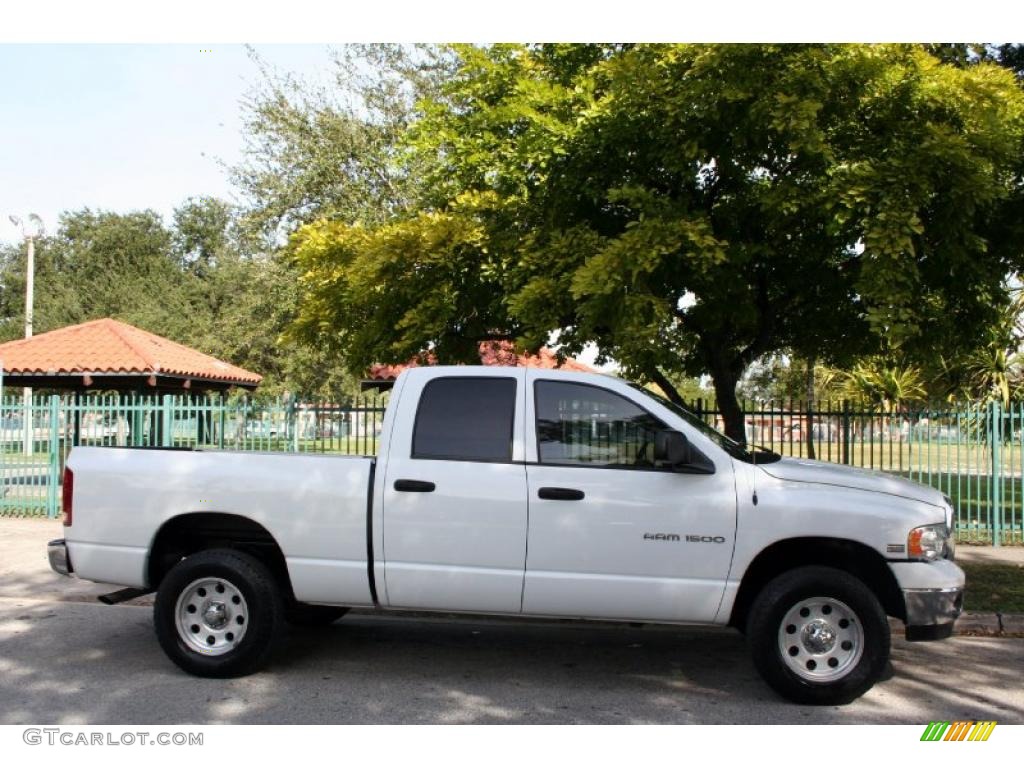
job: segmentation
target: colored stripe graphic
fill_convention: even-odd
[[[931,721],[926,727],[920,741],[987,741],[996,726],[997,721],[956,721],[952,722],[946,721]]]
[[[975,727],[968,738],[973,741],[987,741],[997,723],[994,721],[982,721],[977,723]]]
[[[944,739],[946,741],[962,741],[967,737],[971,727],[975,723],[972,721],[954,721]]]

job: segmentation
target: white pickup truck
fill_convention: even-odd
[[[756,668],[777,692],[794,701],[821,705],[848,702],[868,690],[887,669],[890,647],[889,615],[904,621],[909,641],[948,638],[961,609],[964,574],[953,561],[953,507],[941,492],[891,476],[778,455],[737,445],[684,410],[627,381],[600,375],[517,368],[420,367],[399,376],[386,411],[377,457],[78,447],[69,456],[64,483],[65,538],[49,544],[51,566],[60,573],[130,587],[108,597],[108,602],[155,590],[155,632],[165,652],[182,669],[201,676],[236,676],[254,671],[271,659],[289,622],[330,623],[351,607],[733,627],[747,635]]]

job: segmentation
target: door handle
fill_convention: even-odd
[[[538,491],[538,497],[542,499],[572,501],[584,499],[585,495],[583,491],[575,489],[555,487],[541,487]]]
[[[399,479],[394,482],[394,490],[402,492],[415,492],[428,493],[435,491],[435,483],[426,481],[407,479]]]

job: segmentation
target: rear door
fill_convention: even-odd
[[[490,371],[474,369],[472,374],[430,376],[424,371],[412,371],[403,387],[383,481],[383,550],[386,602],[389,607],[520,613],[525,566],[527,526],[526,476],[523,461],[523,441],[525,373],[515,369]]]

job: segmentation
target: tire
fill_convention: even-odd
[[[798,704],[833,705],[849,703],[866,692],[882,677],[889,665],[890,633],[886,615],[876,596],[864,583],[847,572],[823,566],[806,566],[784,573],[767,584],[755,600],[749,613],[746,628],[754,665],[767,683],[780,695]]]
[[[302,603],[293,603],[286,611],[286,617],[289,624],[299,627],[323,627],[331,624],[349,612],[349,607],[314,605]]]
[[[154,608],[154,621],[157,638],[166,655],[185,672],[202,677],[224,678],[247,675],[265,666],[283,641],[286,628],[284,603],[280,588],[267,567],[259,560],[243,552],[227,549],[213,549],[199,552],[180,561],[165,576],[157,592]]]

